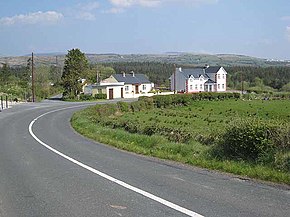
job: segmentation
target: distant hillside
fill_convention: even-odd
[[[211,65],[230,66],[259,66],[263,67],[270,66],[290,66],[290,61],[280,61],[270,60],[264,59],[241,55],[227,54],[218,54],[214,55],[206,54],[195,54],[187,53],[169,52],[171,53],[159,54],[128,54],[124,55],[116,54],[86,54],[87,58],[89,59],[90,63],[102,63],[125,62],[151,62],[174,63],[180,65],[203,65],[207,64]],[[35,65],[51,65],[58,64],[62,66],[64,61],[65,55],[60,53],[54,54],[35,54]],[[7,63],[11,66],[26,66],[29,56],[7,57],[0,57],[0,63]]]

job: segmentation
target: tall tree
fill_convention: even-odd
[[[64,88],[63,97],[66,98],[74,98],[79,94],[81,90],[81,86],[80,79],[82,79],[85,74],[87,69],[88,69],[88,61],[84,53],[83,53],[78,49],[73,49],[68,51],[68,53],[65,59],[62,80],[63,90]]]

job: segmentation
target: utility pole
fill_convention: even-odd
[[[243,76],[241,72],[241,91],[243,95],[244,89],[244,87]]]
[[[176,92],[176,66],[174,63],[174,95]]]
[[[98,85],[100,78],[100,74],[98,69],[97,71],[96,78],[97,83]]]
[[[32,71],[32,102],[35,102],[35,83],[34,68],[34,55],[32,51],[32,60],[31,58],[32,62],[32,69],[31,67]]]

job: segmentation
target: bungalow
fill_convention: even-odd
[[[98,84],[91,85],[89,86],[85,89],[85,93],[94,95],[99,93],[103,93],[107,95],[107,99],[124,98],[136,98],[140,96],[143,96],[147,94],[154,88],[154,84],[150,82],[148,78],[143,74],[135,74],[133,71],[129,74],[124,73],[120,74],[115,74],[104,80],[103,80]]]
[[[227,73],[223,67],[218,66],[214,67],[207,66],[202,68],[188,68],[184,69],[180,68],[176,68],[176,70],[169,79],[171,84],[170,85],[172,91],[183,92],[187,93],[202,92],[226,92],[226,77]]]

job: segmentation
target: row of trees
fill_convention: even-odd
[[[157,87],[169,87],[169,81],[168,79],[175,69],[174,64],[150,62],[128,62],[106,63],[102,65],[94,64],[89,65],[88,61],[83,53],[78,49],[73,49],[68,52],[65,61],[64,71],[62,79],[64,90],[64,97],[75,98],[80,93],[81,89],[80,79],[85,78],[90,83],[95,83],[109,76],[114,73],[118,73],[134,71],[138,73],[145,74],[148,76],[151,81],[155,83]],[[227,67],[226,70],[228,72],[227,83],[228,87],[232,89],[246,90],[250,91],[263,92],[286,91],[290,91],[290,67],[241,67],[238,66],[234,67]]]
[[[88,60],[85,55],[78,49],[71,49],[66,56],[63,69],[56,65],[46,66],[40,66],[36,68],[36,78],[35,83],[37,99],[43,99],[55,93],[60,92],[62,87],[64,98],[76,98],[81,91],[81,79],[85,79],[89,83],[95,83],[112,75],[110,74],[134,71],[148,76],[151,81],[155,83],[157,87],[169,87],[169,77],[175,69],[173,64],[150,62],[128,62],[97,64],[89,64]],[[228,87],[232,89],[240,89],[260,92],[267,91],[290,91],[290,67],[241,67],[237,66],[235,67],[227,67],[226,70],[228,72],[227,83]],[[5,93],[19,98],[28,99],[31,95],[31,62],[29,59],[26,67],[11,67],[7,64],[2,63],[0,71],[0,93]]]
[[[31,100],[32,92],[32,88],[31,71],[32,63],[30,59],[28,59],[26,67],[11,67],[7,64],[2,63],[2,67],[0,69],[0,94],[8,95],[12,98],[15,99],[15,98],[23,100]],[[35,69],[35,83],[36,97],[38,100],[46,98],[52,94],[57,93],[61,91],[60,81],[61,77],[61,68],[54,65],[52,66],[40,66]]]
[[[234,89],[254,91],[260,92],[267,91],[290,91],[290,67],[248,67],[237,66],[233,67],[227,67],[225,68],[228,73],[227,80],[227,84],[229,88]],[[105,65],[110,66],[118,73],[120,73],[123,71],[128,72],[133,70],[134,71],[145,74],[149,77],[150,80],[159,86],[164,86],[169,87],[169,81],[168,79],[175,69],[173,64],[164,63],[140,62],[132,62],[126,63],[120,62],[122,63],[110,63]]]

